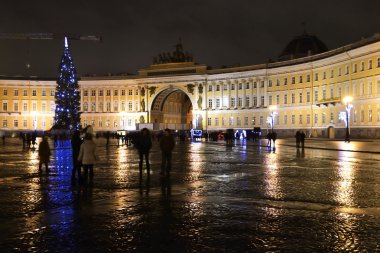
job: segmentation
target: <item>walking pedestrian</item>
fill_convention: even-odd
[[[161,175],[169,175],[171,168],[171,166],[172,152],[175,146],[175,141],[170,129],[165,129],[163,133],[163,135],[160,139],[160,147],[162,154]]]
[[[275,147],[275,143],[277,138],[277,133],[273,131],[271,134],[271,138],[273,143],[273,147]]]
[[[86,179],[87,181],[88,175],[91,182],[92,180],[94,175],[93,168],[95,162],[96,162],[97,158],[96,145],[93,139],[93,135],[90,133],[86,133],[84,139],[84,141],[80,147],[79,155],[78,157],[78,161],[82,164],[84,171],[84,175],[83,177],[85,181]]]
[[[46,137],[45,135],[42,139],[41,144],[40,142],[38,151],[39,159],[39,172],[42,172],[42,166],[44,163],[46,171],[47,172],[49,172],[48,164],[50,159],[51,153],[51,151]]]
[[[271,144],[272,138],[272,134],[270,131],[267,135],[267,147],[271,147],[271,146],[272,142]]]
[[[301,136],[301,132],[298,130],[295,135],[296,140],[296,144],[297,150],[300,146]]]
[[[147,128],[143,128],[140,132],[139,135],[136,140],[136,148],[138,149],[139,155],[139,168],[140,174],[142,173],[143,159],[145,155],[147,172],[150,173],[149,153],[152,146],[152,142],[150,132]]]
[[[305,132],[302,130],[301,129],[300,136],[300,144],[302,149],[304,149],[304,145],[306,136]]]
[[[78,160],[80,149],[80,147],[82,143],[82,141],[80,137],[80,133],[77,129],[73,134],[71,140],[72,154],[73,166],[71,178],[73,182],[75,179],[75,175],[77,172],[78,180],[82,179],[81,178],[81,162],[79,161]]]

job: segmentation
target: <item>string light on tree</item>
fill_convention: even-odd
[[[59,76],[57,80],[57,84],[55,98],[56,106],[54,119],[55,123],[54,128],[57,129],[70,130],[79,129],[80,125],[80,106],[79,87],[76,75],[76,70],[74,65],[69,51],[69,47],[67,37],[65,37],[65,45],[64,50],[59,67]]]

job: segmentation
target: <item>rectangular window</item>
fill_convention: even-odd
[[[8,109],[7,102],[3,102],[3,110],[5,113]]]
[[[263,125],[263,116],[260,116],[259,119],[259,125]]]
[[[295,123],[295,115],[293,115],[295,114],[291,115],[291,124],[294,125]]]
[[[106,127],[110,127],[110,120],[107,119],[106,122]]]
[[[287,104],[287,94],[284,94],[284,104]]]
[[[261,96],[261,106],[264,106],[265,104],[265,97],[263,96]]]
[[[303,103],[303,93],[301,92],[299,92],[299,103]]]
[[[111,90],[106,90],[106,96],[110,96],[111,94]]]
[[[288,115],[284,115],[284,125],[287,125],[288,117]]]
[[[377,109],[377,122],[380,122],[380,109]]]
[[[45,96],[46,96],[46,90],[42,90],[42,94],[40,95]]]
[[[330,89],[330,98],[333,99],[334,97],[334,87],[331,86]]]
[[[292,77],[292,84],[295,84],[295,77]]]
[[[264,88],[265,84],[265,82],[263,81],[261,81],[261,88]]]
[[[276,86],[280,86],[280,79],[277,79],[276,82]]]
[[[91,102],[91,111],[94,112],[96,111],[96,106],[95,102]]]
[[[235,84],[231,84],[231,90],[235,90]]]
[[[125,96],[125,90],[123,88],[121,91],[121,95],[124,96]]]
[[[7,94],[7,89],[4,89],[3,91],[3,95],[6,96],[7,96],[8,92]]]
[[[246,97],[245,105],[248,106],[250,105],[250,98],[251,97],[247,96]]]
[[[226,126],[226,121],[225,117],[222,117],[222,126]]]
[[[51,90],[50,92],[50,96],[54,96],[55,94],[54,90]],[[87,97],[87,94],[86,95]]]
[[[268,104],[271,105],[272,105],[272,95],[269,95],[268,98]]]
[[[326,114],[324,111],[322,114],[322,124],[325,124],[326,122]]]
[[[318,124],[318,114],[315,114],[314,117],[314,124]]]
[[[237,126],[241,126],[241,119],[238,115],[237,118]]]
[[[24,102],[23,105],[23,111],[26,112],[28,111],[28,103]]]
[[[18,112],[19,110],[19,106],[18,102],[14,102],[14,112]]]
[[[111,102],[106,102],[106,111],[109,112],[111,111]]]
[[[284,85],[287,85],[287,78],[284,78]]]
[[[99,102],[98,109],[99,112],[103,112],[103,103],[101,102]]]
[[[116,120],[114,120],[113,125],[113,126],[115,129],[118,125]]]
[[[83,109],[86,113],[88,110],[88,103],[86,102],[85,101],[83,105]]]
[[[342,74],[341,68],[338,68],[338,76],[341,76],[341,72]]]
[[[326,79],[326,72],[323,72],[323,79]]]
[[[114,112],[117,112],[118,110],[118,101],[114,101]]]
[[[96,96],[96,90],[91,90],[91,96]]]
[[[229,125],[232,126],[233,126],[234,122],[233,117],[231,115]]]
[[[99,96],[103,96],[103,90],[99,90],[98,95]]]
[[[360,121],[363,122],[364,122],[364,110],[361,110],[360,113]]]
[[[102,127],[102,120],[98,120],[98,127]]]
[[[369,60],[368,63],[368,69],[372,69],[372,60]]]
[[[330,78],[334,78],[334,70],[331,70],[330,74]]]
[[[316,89],[314,92],[314,102],[318,102],[318,92]]]
[[[52,102],[50,104],[50,111],[53,112],[55,111],[55,104],[56,103]]]
[[[139,95],[139,90],[137,89],[136,88],[135,93],[136,96]]]
[[[46,112],[46,103],[42,103],[41,106],[41,110],[42,112]]]
[[[14,120],[14,127],[17,128],[18,128],[18,120]]]
[[[330,113],[330,122],[333,123],[334,121],[334,113]]]
[[[219,126],[219,118],[217,117],[215,117],[215,126]]]
[[[364,71],[364,62],[361,62],[361,71]]]
[[[310,122],[310,114],[305,115],[307,116],[306,119],[307,117],[306,122],[308,124],[310,124],[311,120]]]
[[[208,91],[211,92],[212,90],[212,85],[209,85],[208,87]]]
[[[306,82],[310,82],[310,75],[307,75],[307,77],[306,80],[307,78]]]
[[[291,103],[294,104],[295,102],[295,93],[292,93],[291,96]]]
[[[23,128],[27,128],[27,120],[23,120]]]
[[[326,100],[326,90],[327,89],[323,88],[322,93],[322,99],[325,100]]]
[[[208,126],[211,126],[211,117],[209,117],[208,116],[207,121]]]
[[[372,109],[369,109],[368,112],[368,122],[372,122]]]
[[[118,96],[118,90],[114,90],[114,96]]]
[[[227,90],[228,89],[227,85],[228,86],[227,84],[223,84],[223,90]]]
[[[231,98],[231,107],[235,107],[235,98]]]
[[[345,74],[346,75],[350,74],[349,73],[349,66],[347,64]]]
[[[28,91],[27,90],[23,90],[23,96],[28,96]]]
[[[14,96],[18,96],[18,90],[14,90]]]
[[[242,83],[239,83],[238,85],[238,89],[241,90],[242,90]]]
[[[315,81],[318,81],[318,73],[315,73]]]
[[[244,125],[247,126],[248,126],[248,117],[244,117]]]
[[[212,108],[212,103],[213,105],[212,100],[213,99],[209,99],[208,102],[208,107],[211,108]]]
[[[133,105],[132,101],[129,101],[128,104],[128,110],[131,111],[133,110]]]
[[[303,123],[303,115],[301,115],[303,114],[299,115],[299,124],[302,125]]]
[[[241,107],[242,105],[242,98],[240,97],[238,97],[238,107]]]
[[[354,64],[353,67],[353,73],[356,73],[357,71],[357,64]]]
[[[216,108],[220,108],[220,100],[218,97],[216,100]]]
[[[253,98],[253,106],[256,107],[257,105],[257,98],[255,95]]]
[[[84,90],[83,94],[84,96],[88,96],[88,90]]]
[[[246,84],[246,89],[250,89],[250,83],[248,81]]]
[[[303,83],[303,76],[299,76],[299,83]]]
[[[276,96],[276,104],[279,105],[280,103],[280,96],[278,93]]]
[[[133,92],[130,88],[128,91],[128,95],[133,95]]]
[[[268,83],[268,87],[272,87],[272,80],[269,80]]]
[[[32,90],[32,96],[37,96],[37,91],[36,90]]]
[[[3,127],[6,128],[7,126],[7,120],[3,120]]]

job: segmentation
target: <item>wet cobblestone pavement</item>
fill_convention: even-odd
[[[173,157],[173,167],[169,178],[159,176],[161,156],[156,142],[153,148],[151,157],[152,169],[149,177],[145,172],[140,178],[136,150],[131,147],[112,145],[106,150],[104,140],[98,139],[100,162],[96,165],[93,185],[71,185],[71,150],[67,148],[68,142],[53,150],[50,173],[38,174],[37,151],[23,150],[17,139],[7,140],[8,145],[1,145],[0,158],[0,252],[116,252],[120,251],[171,252],[380,252],[380,154],[354,152],[317,148],[306,148],[303,153],[279,140],[275,152],[259,145],[239,143],[232,147],[227,147],[222,143],[178,142]],[[360,143],[363,147],[370,144]]]

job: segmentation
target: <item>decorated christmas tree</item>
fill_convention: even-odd
[[[67,38],[65,36],[65,46],[62,58],[59,67],[59,76],[57,82],[55,97],[56,108],[55,109],[54,125],[54,129],[70,130],[79,129],[80,125],[80,100],[79,87],[76,75],[76,71],[69,51]]]

